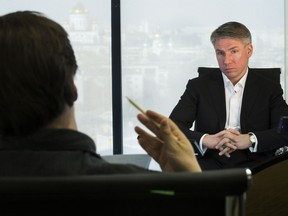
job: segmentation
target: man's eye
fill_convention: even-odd
[[[216,54],[220,56],[224,56],[224,52],[217,52]]]

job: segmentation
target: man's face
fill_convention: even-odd
[[[251,43],[245,43],[241,40],[240,39],[228,38],[222,38],[215,41],[214,47],[218,64],[221,70],[233,84],[235,84],[240,80],[247,70],[249,58],[251,57],[253,51],[253,47]]]

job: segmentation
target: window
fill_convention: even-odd
[[[122,55],[123,94],[123,109],[124,153],[135,153],[144,151],[137,144],[136,135],[133,130],[134,126],[140,124],[135,116],[139,112],[126,101],[125,96],[131,97],[136,102],[145,109],[152,109],[168,116],[181,96],[189,79],[198,76],[197,71],[198,66],[218,67],[217,62],[210,39],[211,32],[220,25],[228,21],[240,21],[250,29],[254,46],[254,53],[250,61],[250,67],[282,67],[282,77],[284,76],[284,0],[271,1],[267,0],[236,0],[232,2],[228,0],[219,0],[215,1],[207,0],[198,1],[190,0],[121,0]],[[282,87],[285,89],[284,83],[282,78]]]
[[[78,90],[78,99],[75,104],[76,116],[79,130],[85,132],[94,139],[97,145],[97,151],[102,154],[113,154],[112,120],[111,69],[111,2],[106,0],[52,0],[46,1],[24,0],[0,0],[1,6],[0,10],[1,14],[5,14],[9,12],[21,10],[32,10],[41,12],[61,24],[69,33],[71,42],[75,52],[79,68],[76,75],[75,80]]]
[[[209,40],[210,34],[215,28],[225,22],[233,20],[242,22],[251,30],[254,47],[254,53],[250,62],[250,67],[282,67],[282,86],[285,90],[284,74],[285,56],[284,0],[236,0],[232,2],[228,0],[204,0],[200,1],[190,0],[121,0],[122,77],[123,127],[123,154],[144,152],[137,142],[134,126],[140,124],[136,118],[137,110],[129,104],[125,97],[128,96],[145,109],[153,109],[164,114],[169,115],[185,88],[188,79],[195,77],[198,66],[217,66],[215,55]],[[111,47],[111,0],[52,0],[48,1],[22,0],[0,0],[1,5],[0,10],[1,14],[19,10],[34,10],[42,12],[64,26],[69,34],[78,61],[79,69],[75,80],[79,93],[79,98],[75,105],[78,128],[89,135],[95,140],[98,152],[103,155],[113,153],[112,104]]]

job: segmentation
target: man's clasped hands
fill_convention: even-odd
[[[230,157],[230,154],[238,149],[240,150],[249,148],[252,144],[249,140],[249,134],[242,134],[236,129],[229,128],[221,131],[213,135],[207,134],[203,139],[202,145],[207,148],[214,149],[219,149],[219,154],[220,156],[225,155],[226,157]]]

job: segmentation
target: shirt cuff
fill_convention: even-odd
[[[253,152],[257,152],[258,142],[258,140],[256,136],[253,132],[249,132],[251,133],[255,136],[256,140],[256,141],[250,148],[249,146],[249,150],[253,153]]]
[[[202,157],[205,153],[207,149],[207,147],[203,146],[203,140],[206,135],[207,135],[209,134],[204,134],[201,138],[199,142],[199,150],[202,155]]]

